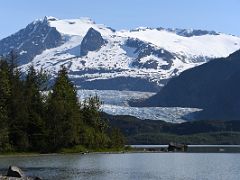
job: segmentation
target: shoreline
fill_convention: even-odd
[[[72,155],[76,155],[97,154],[120,154],[141,153],[240,153],[240,145],[188,145],[188,149],[186,152],[176,151],[170,152],[172,151],[166,151],[167,145],[127,145],[127,147],[126,148],[114,149],[98,149],[94,150],[88,149],[76,151],[78,150],[74,149],[75,148],[64,149],[58,152],[52,153],[27,152],[10,152],[0,153],[0,158],[7,157],[28,157],[43,156]]]
[[[155,153],[164,154],[197,154],[201,153],[204,154],[240,154],[240,152],[218,152],[220,151],[212,152],[172,152],[154,151],[134,151],[130,152],[123,152],[125,153],[117,152],[98,152],[84,153],[86,154],[80,153],[68,153],[64,154],[60,153],[48,154],[32,154],[26,155],[0,155],[0,158],[15,157],[31,157],[48,156],[58,156],[63,155],[61,156],[70,155],[85,155],[102,154],[151,154]]]
[[[234,152],[216,151],[208,152],[204,151],[192,152],[194,151],[186,152],[179,152],[181,151],[173,152],[155,151],[128,151],[126,152],[98,152],[80,153],[58,153],[40,154],[12,154],[4,155],[0,154],[0,158],[13,157],[31,157],[48,156],[61,156],[70,155],[85,155],[102,154],[122,154],[149,154],[153,153],[166,154],[174,154],[178,153],[183,154],[196,154],[200,153],[207,154],[240,154],[240,152]]]

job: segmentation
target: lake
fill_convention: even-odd
[[[55,180],[57,179],[62,180],[75,180],[79,179],[102,180],[151,180],[155,179],[170,180],[240,180],[240,154],[236,153],[128,153],[124,154],[97,154],[75,155],[49,155],[13,157],[8,156],[4,157],[0,157],[0,169],[1,173],[6,172],[8,165],[16,165],[23,169],[28,175],[33,175],[41,177],[44,179]]]

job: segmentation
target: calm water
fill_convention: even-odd
[[[130,154],[98,154],[76,155],[53,155],[26,157],[0,157],[0,171],[5,172],[8,165],[16,165],[20,167],[30,175],[34,175],[39,176],[45,179],[72,180],[80,179],[101,180],[149,180],[153,179],[172,180],[240,180],[240,154],[214,153],[207,154],[207,153],[134,153]]]

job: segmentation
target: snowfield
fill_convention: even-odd
[[[131,37],[140,39],[151,43],[161,48],[168,50],[172,52],[177,53],[184,55],[206,57],[214,58],[219,57],[226,57],[230,54],[239,49],[239,37],[224,34],[220,33],[219,35],[209,35],[186,37],[180,36],[172,32],[168,32],[167,30],[163,30],[151,29],[145,28],[147,29],[142,29],[138,31],[130,32],[132,31],[121,31],[116,33],[122,37]]]
[[[84,17],[77,19],[68,19],[60,20],[56,18],[52,17],[47,17],[50,23],[51,28],[52,27],[55,27],[60,33],[68,35],[76,36],[80,36],[84,37],[88,30],[91,27],[98,31],[104,36],[108,36],[113,35],[113,34],[112,30],[111,30],[104,25],[102,24],[97,24],[89,18],[88,17]]]

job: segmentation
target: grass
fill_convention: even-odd
[[[11,151],[7,152],[2,152],[0,153],[0,157],[3,156],[27,156],[40,155],[40,153],[36,152],[18,152]]]
[[[130,146],[128,146],[120,148],[87,148],[81,145],[79,145],[69,148],[63,148],[61,149],[57,152],[55,153],[63,154],[86,153],[114,153],[130,151],[132,150]],[[13,151],[9,151],[7,152],[2,152],[0,153],[0,157],[7,156],[28,156],[41,155],[41,153],[37,152],[21,152]],[[54,153],[48,153],[51,154],[56,154]]]
[[[76,145],[78,146],[75,146],[71,148],[63,148],[58,152],[61,153],[65,154],[70,153],[80,153],[87,152],[87,150],[84,146],[80,145]]]
[[[94,153],[98,152],[103,153],[112,152],[116,152],[131,151],[131,148],[129,146],[125,147],[117,148],[85,148],[84,146],[80,145],[76,146],[75,146],[71,148],[63,148],[58,152],[63,154],[74,153]]]

